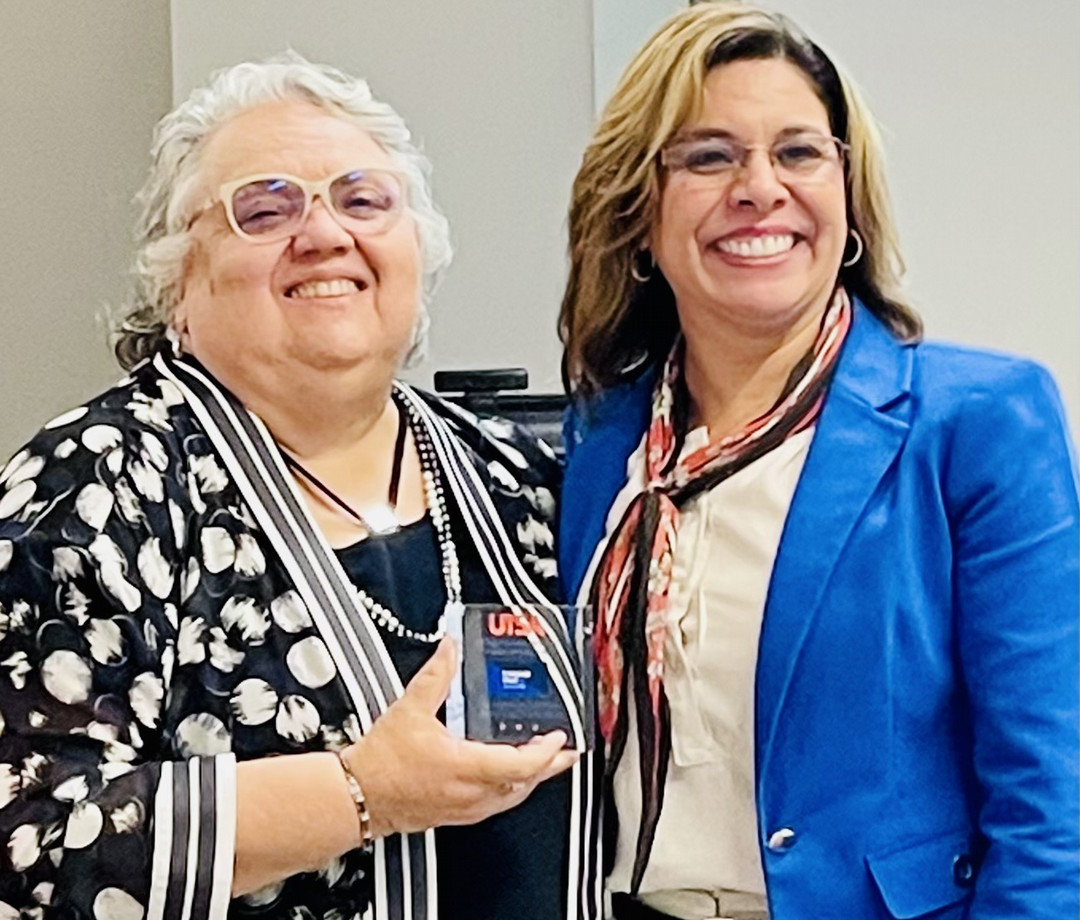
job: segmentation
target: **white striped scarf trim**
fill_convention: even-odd
[[[147,920],[225,920],[231,898],[235,849],[236,762],[233,754],[162,763],[154,796],[150,891],[147,908]]]
[[[400,679],[368,614],[354,602],[348,579],[307,509],[266,426],[249,412],[246,420],[266,451],[261,457],[243,421],[213,380],[183,361],[172,364],[159,354],[154,360],[155,367],[180,390],[227,467],[261,527],[284,564],[295,587],[301,595],[347,689],[364,731],[403,691]],[[401,860],[401,878],[389,879],[385,846],[376,847],[375,912],[377,918],[437,919],[437,875],[426,870],[435,864],[434,830],[423,833],[424,848],[414,881],[407,857]],[[232,430],[226,434],[202,399],[180,375],[185,374],[204,387]],[[265,503],[244,466],[245,459],[275,503],[274,509],[283,517],[281,524]],[[426,889],[428,898],[408,913],[401,912],[405,901],[410,900],[413,881]],[[331,609],[328,614],[295,554],[297,549],[309,566]],[[357,622],[365,628],[369,644],[377,651],[375,661],[365,650],[356,630]],[[412,856],[403,842],[402,857]],[[307,540],[300,538],[305,524],[308,532]],[[332,579],[338,579],[340,591],[333,588]],[[294,537],[295,549],[289,545],[288,535]],[[351,619],[344,603],[352,605]],[[229,435],[236,439],[237,452]],[[337,621],[337,631],[329,616]],[[373,696],[373,706],[366,697]]]
[[[397,390],[416,409],[427,424],[444,473],[479,553],[502,601],[513,608],[528,604],[544,613],[545,622],[568,641],[567,629],[557,609],[542,593],[522,566],[473,464],[445,421],[433,412],[422,397],[405,384],[396,383]],[[567,917],[587,920],[599,916],[600,872],[596,790],[592,774],[593,754],[583,754],[582,760],[571,769],[571,809],[567,904]],[[549,636],[547,644],[531,633],[528,640],[551,674],[572,722],[575,746],[584,749],[584,731],[578,713],[583,695],[564,645]],[[557,666],[547,645],[554,646],[561,667]]]

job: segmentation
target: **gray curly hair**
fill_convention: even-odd
[[[434,203],[429,183],[430,163],[413,143],[407,126],[391,106],[374,98],[366,81],[351,76],[331,66],[316,64],[291,51],[260,62],[246,62],[214,73],[207,85],[199,88],[157,124],[152,141],[150,173],[135,199],[140,209],[136,225],[137,254],[133,269],[133,290],[123,318],[114,328],[114,351],[121,366],[128,369],[161,348],[169,338],[169,322],[182,294],[184,265],[190,247],[189,230],[203,152],[210,134],[221,124],[241,112],[268,102],[294,98],[310,102],[361,128],[383,147],[406,177],[408,204],[417,224],[423,275],[423,291],[417,323],[405,364],[414,364],[425,356],[429,323],[427,307],[452,256],[447,220]]]

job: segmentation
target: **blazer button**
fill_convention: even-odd
[[[970,855],[966,853],[961,853],[954,858],[952,865],[952,874],[955,884],[962,887],[968,887],[973,883],[975,872],[974,866]]]
[[[770,836],[767,842],[767,847],[772,851],[782,851],[790,849],[794,844],[797,836],[794,830],[788,827],[784,827],[773,832]]]

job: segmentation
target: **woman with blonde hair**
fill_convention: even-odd
[[[571,394],[561,529],[561,572],[570,593],[596,604],[600,727],[606,743],[606,860],[613,915],[620,920],[643,918],[1052,918],[1077,914],[1078,509],[1075,468],[1058,393],[1047,372],[1029,361],[927,342],[900,285],[902,269],[874,120],[854,85],[809,38],[784,17],[744,3],[704,2],[674,16],[631,61],[601,119],[574,185],[570,219],[571,270],[560,318]]]

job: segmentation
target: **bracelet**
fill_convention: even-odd
[[[359,782],[345,756],[343,751],[337,751],[337,757],[345,778],[350,796],[353,801],[356,811],[359,824],[360,836],[360,848],[367,849],[371,847],[375,839],[371,829],[370,817],[365,797]]]

